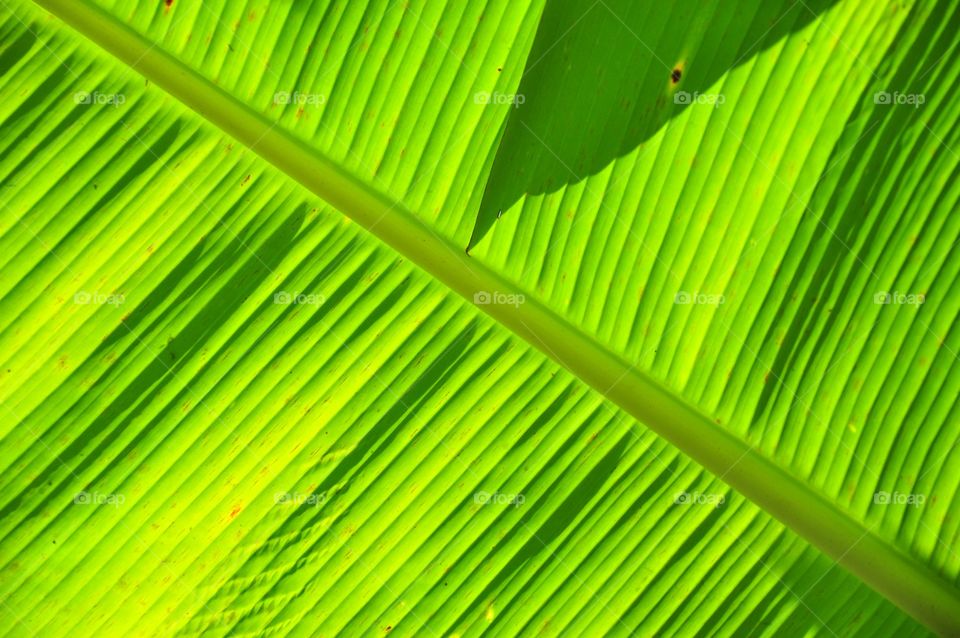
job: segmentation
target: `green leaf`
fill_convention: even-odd
[[[84,41],[27,3],[15,2],[0,26],[2,249],[3,453],[0,612],[13,635],[480,633],[894,634],[923,632],[865,582],[934,630],[949,635],[957,626],[956,484],[955,261],[956,108],[950,101],[957,16],[955,1],[886,7],[842,2],[795,7],[748,2],[704,12],[600,1],[579,21],[559,3],[298,3],[294,5],[177,3],[147,9],[134,2],[39,1],[90,40]],[[700,87],[727,98],[723,104],[662,104],[662,97]],[[922,109],[873,101],[886,89],[927,99]],[[653,100],[653,111],[617,111],[635,77],[637,100]],[[673,53],[683,68],[677,83],[655,59]],[[921,495],[925,503],[877,503],[883,493]],[[572,96],[569,110],[550,109],[558,90]],[[339,217],[340,209],[386,245]],[[499,96],[529,96],[517,109]]]

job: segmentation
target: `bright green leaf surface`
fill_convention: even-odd
[[[553,356],[536,338],[541,328],[483,316],[448,290],[443,268],[418,269],[292,181],[310,181],[251,140],[252,153],[218,131],[219,113],[196,114],[29,2],[0,0],[0,123],[0,333],[1,377],[0,616],[7,635],[474,635],[905,635],[925,633],[915,621],[690,459],[622,411],[506,328]],[[423,252],[475,242],[470,254],[560,322],[654,376],[784,471],[769,479],[804,486],[861,526],[872,543],[924,566],[923,578],[948,592],[957,581],[955,313],[956,110],[952,56],[958,36],[956,3],[819,3],[804,7],[744,1],[706,12],[603,1],[578,9],[551,3],[190,3],[178,0],[167,8],[122,1],[97,3],[172,58],[171,76],[187,68],[359,178],[363,187],[388,192],[438,239]],[[926,96],[923,107],[875,104],[873,94],[884,89]],[[675,104],[679,90],[725,96],[723,105]],[[923,506],[874,503],[881,491],[925,495]],[[925,295],[920,305],[873,303],[882,292]],[[960,610],[940,609],[916,617],[939,628]],[[392,217],[367,227],[391,243]],[[503,95],[524,95],[520,108],[495,102]]]

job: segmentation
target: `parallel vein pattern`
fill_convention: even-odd
[[[734,493],[514,338],[199,120],[22,2],[0,23],[4,130],[15,133],[0,147],[2,276],[2,475],[0,530],[0,612],[12,635],[251,634],[311,635],[531,633],[554,635],[705,633],[765,635],[923,633],[915,623]],[[526,55],[502,43],[531,43],[541,6],[493,3],[491,13],[460,5],[420,7],[416,18],[354,3],[298,5],[285,17],[258,3],[229,5],[214,23],[203,3],[136,13],[108,4],[146,34],[186,9],[185,26],[162,31],[163,44],[231,91],[270,111],[277,91],[341,94],[315,122],[308,109],[285,109],[280,121],[366,177],[374,177],[448,236],[461,237],[471,224],[445,212],[476,206],[505,113],[448,98],[517,85]],[[324,86],[327,64],[291,60],[273,83],[255,52],[287,43],[297,52],[307,42],[344,62]],[[736,412],[757,407],[697,378],[690,364],[678,361],[687,392],[740,426]],[[721,506],[676,503],[679,492],[725,498]],[[762,425],[763,444],[776,456],[786,450],[772,425]],[[764,424],[795,405],[773,392]],[[383,61],[423,64],[413,80]],[[482,82],[461,70],[475,55],[482,57]],[[448,99],[433,103],[416,93],[427,85]],[[241,53],[223,22],[250,39]],[[431,51],[450,33],[450,57]],[[742,354],[735,359],[740,374],[753,374]],[[102,96],[123,96],[124,104],[98,103]],[[947,557],[936,566],[954,574]]]

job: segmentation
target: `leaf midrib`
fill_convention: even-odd
[[[726,430],[715,426],[706,415],[539,303],[529,299],[520,305],[492,304],[478,306],[488,315],[568,370],[726,482],[925,625],[943,635],[960,635],[960,592],[930,568],[874,534],[815,491]],[[332,205],[429,274],[469,301],[479,291],[524,294],[516,285],[499,276],[432,231],[405,208],[266,119],[106,13],[82,0],[33,0],[91,40],[283,172]]]

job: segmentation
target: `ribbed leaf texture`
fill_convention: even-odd
[[[867,0],[675,2],[521,0],[224,2],[95,0],[0,0],[0,631],[9,636],[338,635],[908,636],[940,631],[960,610],[901,609],[840,564],[727,483],[737,475],[704,470],[697,453],[658,437],[585,375],[550,349],[553,332],[534,323],[521,335],[480,297],[464,300],[415,255],[395,251],[389,225],[352,223],[314,188],[257,143],[274,129],[356,178],[356,193],[378,192],[436,241],[418,248],[428,257],[452,249],[502,278],[511,295],[490,291],[492,304],[537,304],[560,325],[667,387],[702,415],[704,437],[721,433],[779,469],[760,490],[775,496],[778,481],[800,486],[958,600],[958,450],[958,207],[958,0],[871,2]],[[161,51],[173,77],[199,77],[207,105],[226,99],[271,125],[245,145],[226,132],[233,123],[222,108],[191,108],[146,61]],[[147,43],[138,57],[118,59],[108,44],[123,29]]]

